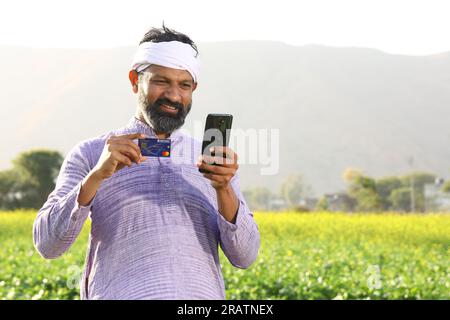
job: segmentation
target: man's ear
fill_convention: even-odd
[[[193,84],[193,88],[192,91],[195,91],[197,87],[198,83],[194,82]]]
[[[136,93],[138,92],[138,72],[137,74],[136,70],[132,70],[130,71],[129,72],[129,79],[132,86],[132,90],[135,94]]]

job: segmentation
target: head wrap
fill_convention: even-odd
[[[132,70],[140,72],[153,64],[166,67],[188,71],[196,84],[198,81],[200,62],[196,56],[197,52],[193,49],[191,45],[177,41],[171,41],[169,42],[144,42],[140,44],[132,62]]]

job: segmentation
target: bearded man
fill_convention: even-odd
[[[192,106],[192,95],[198,86],[199,68],[198,51],[195,44],[188,36],[162,26],[146,33],[136,52],[129,75],[132,91],[138,95],[138,106],[135,114],[124,127],[78,143],[66,156],[58,177],[55,188],[39,211],[33,226],[33,238],[36,249],[46,259],[57,258],[66,252],[77,238],[87,218],[91,220],[89,243],[80,289],[81,299],[226,299],[225,290],[218,252],[219,244],[231,265],[245,270],[256,260],[260,245],[259,230],[239,188],[237,154],[229,148],[215,147],[213,157],[202,156],[201,143],[180,131]],[[143,157],[136,141],[140,138],[170,139],[170,157]],[[199,172],[199,167],[209,172],[203,174]]]

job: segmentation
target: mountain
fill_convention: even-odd
[[[270,136],[277,129],[279,134],[279,171],[273,175],[261,175],[261,169],[269,165],[243,164],[240,168],[242,187],[265,186],[276,191],[284,178],[291,173],[301,172],[316,194],[336,191],[345,187],[341,173],[348,167],[360,168],[370,175],[381,176],[407,173],[410,169],[429,171],[446,178],[450,175],[450,53],[422,56],[391,55],[374,49],[348,47],[304,46],[292,46],[277,42],[251,41],[199,43],[202,68],[198,87],[193,97],[193,106],[185,127],[199,139],[207,113],[231,113],[234,117],[233,128],[243,129],[234,133],[254,135],[260,138],[256,143],[271,142],[263,134]],[[11,161],[19,152],[39,147],[58,149],[65,155],[78,141],[96,136],[126,124],[135,111],[137,98],[131,91],[128,79],[128,71],[135,47],[103,49],[44,49],[2,46],[0,50],[0,117],[2,125],[1,136],[0,169],[9,168]],[[243,161],[255,156],[260,162],[266,160],[257,153],[264,150],[252,143],[233,145]],[[410,157],[414,158],[413,167],[407,162]]]

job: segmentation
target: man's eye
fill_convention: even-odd
[[[191,85],[189,83],[185,83],[181,85],[183,86],[182,87],[187,89],[191,88]]]

